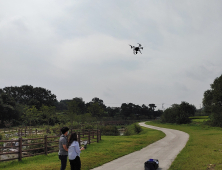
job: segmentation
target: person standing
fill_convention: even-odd
[[[83,149],[84,151],[84,147],[83,146],[80,150],[79,144],[77,140],[77,135],[74,131],[74,133],[72,133],[69,139],[68,144],[68,153],[70,164],[71,170],[80,170],[81,168],[80,154]]]
[[[67,147],[68,141],[67,137],[69,129],[68,127],[64,127],[61,129],[62,135],[60,136],[59,143],[59,151],[58,156],[59,154],[59,158],[61,161],[61,166],[60,170],[65,170],[66,168],[67,163],[68,149]]]

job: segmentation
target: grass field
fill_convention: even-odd
[[[192,120],[192,122],[203,122],[209,120],[209,116],[194,116],[189,118],[193,119]]]
[[[180,130],[185,132],[189,134],[190,136],[188,141],[184,149],[180,152],[175,160],[172,164],[169,170],[206,170],[209,166],[209,164],[212,164],[209,169],[214,170],[222,170],[222,128],[219,128],[206,126],[201,123],[197,123],[193,122],[192,124],[188,125],[165,124],[161,124],[157,121],[155,122],[147,122],[146,124],[167,128]]]
[[[143,130],[139,135],[125,136],[102,136],[102,140],[98,143],[89,144],[86,150],[82,151],[81,156],[82,170],[88,170],[101,165],[105,163],[135,151],[139,150],[148,145],[166,136],[163,132],[151,129],[145,128],[143,126]],[[44,155],[21,159],[23,160],[19,162],[17,161],[4,162],[0,163],[0,169],[9,170],[42,170],[40,169],[49,170],[56,170],[60,169],[60,161],[58,157],[57,153],[53,153],[46,156]],[[67,169],[70,169],[69,162],[67,162]]]

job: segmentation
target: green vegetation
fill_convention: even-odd
[[[190,118],[192,122],[202,122],[206,123],[209,119],[209,116],[195,116],[191,117],[188,118]]]
[[[82,151],[81,156],[82,170],[88,170],[101,165],[105,163],[125,155],[135,151],[139,150],[148,145],[166,136],[163,132],[155,130],[142,127],[143,131],[136,135],[126,136],[102,136],[102,140],[98,143],[93,143],[89,145],[86,150]],[[4,162],[0,164],[0,169],[11,170],[38,170],[42,169],[51,170],[58,170],[60,167],[60,161],[58,157],[57,153],[52,153],[47,156],[43,155],[33,157],[29,158],[25,158],[20,162],[16,161]],[[67,162],[67,169],[70,169],[69,162]]]
[[[72,99],[57,101],[56,95],[52,94],[51,91],[44,88],[38,87],[34,87],[30,85],[24,85],[20,87],[15,86],[7,87],[0,89],[0,128],[6,127],[9,128],[13,126],[29,126],[46,125],[64,124],[77,122],[82,124],[100,121],[125,120],[134,120],[149,119],[159,117],[164,112],[160,110],[155,111],[155,104],[150,104],[146,105],[144,104],[141,106],[131,103],[122,103],[120,107],[108,107],[104,104],[102,99],[95,97],[89,102],[85,103],[81,97],[76,97]]]
[[[134,124],[127,126],[125,131],[124,135],[127,136],[138,134],[142,131],[142,127],[140,126],[138,125],[140,124],[135,123]]]
[[[191,117],[188,118],[192,119],[208,119],[210,117],[208,116],[195,116]]]
[[[204,92],[203,104],[205,113],[208,115],[210,120],[209,120],[208,124],[212,126],[222,127],[222,74],[219,78],[218,76],[211,85],[211,89],[208,90]]]
[[[178,155],[175,160],[172,164],[169,170],[184,170],[188,169],[197,170],[202,170],[207,169],[208,165],[211,164],[215,164],[215,170],[217,170],[222,169],[222,163],[221,159],[222,153],[222,128],[216,127],[212,127],[205,125],[202,123],[198,123],[194,122],[190,124],[181,124],[183,125],[171,124],[168,123],[164,124],[160,123],[160,121],[154,121],[152,122],[147,122],[146,124],[162,127],[166,128],[175,129],[188,133],[190,136],[188,141],[185,147]]]
[[[174,104],[170,107],[166,109],[161,117],[161,122],[164,123],[173,123],[182,124],[186,124],[191,122],[190,116],[194,116],[195,112],[196,112],[196,108],[195,106],[190,104],[186,102],[181,102],[181,104]]]

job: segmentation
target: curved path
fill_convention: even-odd
[[[159,166],[158,170],[167,170],[170,166],[171,164],[179,153],[185,146],[189,138],[189,136],[187,133],[177,130],[170,129],[157,127],[149,125],[147,125],[143,122],[144,123],[138,123],[142,126],[153,129],[159,130],[165,133],[166,135],[164,138],[158,141],[153,143],[142,149],[129,154],[114,160],[92,170],[144,170],[144,162],[145,162],[149,159],[158,159],[159,161]]]

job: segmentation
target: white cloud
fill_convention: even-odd
[[[68,1],[51,0],[47,1],[37,0],[30,1],[26,0],[16,1],[8,0],[0,2],[0,87],[29,84],[49,89],[56,94],[58,99],[81,97],[88,102],[94,97],[99,97],[109,103],[115,103],[119,106],[123,102],[132,102],[140,104],[157,103],[161,107],[161,103],[171,104],[186,101],[198,106],[202,101],[204,91],[208,89],[215,78],[221,75],[222,69],[221,48],[222,40],[221,1],[178,1],[174,0],[168,1],[141,0],[135,1],[91,1],[87,0],[79,1],[66,0]],[[144,47],[143,54],[134,55],[128,44],[135,45],[140,42]]]

